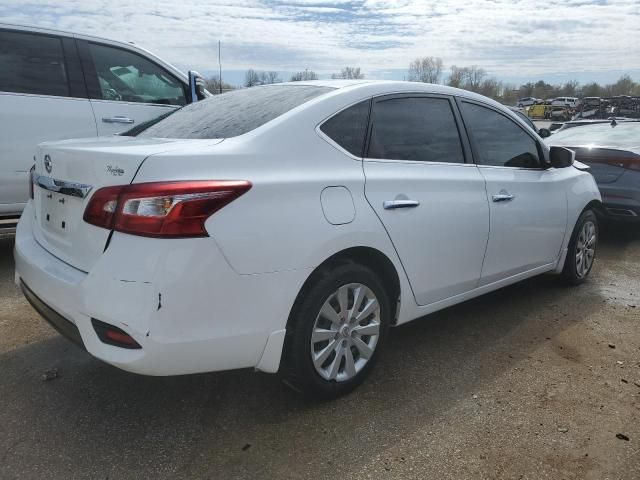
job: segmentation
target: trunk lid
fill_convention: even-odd
[[[84,211],[93,194],[100,188],[107,186],[130,184],[144,160],[155,154],[172,151],[197,142],[213,145],[223,140],[187,140],[145,139],[115,136],[96,139],[88,139],[46,143],[39,145],[35,163],[34,204],[34,235],[39,244],[56,257],[82,271],[89,272],[104,251],[111,231],[91,225],[83,221]]]

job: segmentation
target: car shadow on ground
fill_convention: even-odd
[[[600,221],[600,241],[602,245],[613,246],[622,246],[633,243],[640,242],[640,222],[624,222]]]
[[[7,434],[0,442],[0,471],[20,473],[23,464],[34,465],[33,448],[38,449],[37,461],[50,472],[92,476],[98,471],[109,473],[111,479],[131,475],[134,470],[162,477],[174,475],[237,477],[273,476],[294,472],[297,464],[312,467],[319,477],[333,473],[341,462],[363,462],[396,438],[405,437],[417,428],[437,421],[439,414],[468,397],[490,379],[512,369],[543,343],[548,342],[604,302],[593,282],[573,289],[562,286],[556,277],[542,275],[391,330],[386,350],[368,381],[352,394],[328,404],[306,401],[282,386],[276,377],[246,370],[176,377],[145,377],[127,373],[102,363],[57,335],[0,354],[0,395],[3,405],[0,420]],[[57,367],[61,377],[47,382],[40,380],[43,371]],[[619,235],[603,236],[604,249],[615,248]],[[359,438],[344,449],[346,438]],[[560,356],[572,355],[560,347],[557,352]]]

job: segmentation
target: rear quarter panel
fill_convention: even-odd
[[[135,182],[175,179],[238,179],[252,182],[252,189],[209,218],[205,227],[237,274],[248,275],[302,269],[313,269],[334,254],[350,247],[365,246],[379,250],[391,260],[400,276],[403,295],[411,292],[396,254],[386,232],[364,197],[364,178],[361,161],[346,155],[321,137],[315,130],[319,122],[344,106],[344,100],[325,101],[316,109],[306,109],[289,118],[281,117],[243,136],[228,139],[212,147],[151,156],[143,163]],[[355,215],[350,223],[334,225],[326,219],[321,202],[322,191],[329,186],[344,186],[351,193]],[[355,97],[352,103],[363,100]]]

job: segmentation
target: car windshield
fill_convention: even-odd
[[[140,137],[196,139],[230,138],[244,134],[257,128],[312,99],[333,90],[329,87],[305,85],[269,85],[233,91],[191,104],[140,131],[133,133]]]
[[[554,145],[560,145],[583,146],[593,145],[627,147],[636,147],[640,146],[640,122],[622,122],[613,127],[609,123],[581,126],[561,131],[557,133],[548,139],[548,143]]]

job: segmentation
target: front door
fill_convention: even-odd
[[[489,231],[489,210],[485,190],[485,182],[477,167],[471,163],[465,163],[466,144],[462,143],[452,99],[444,96],[410,95],[394,95],[374,99],[372,108],[369,145],[364,164],[366,197],[386,228],[409,279],[416,301],[420,305],[426,305],[474,289],[478,284]]]
[[[137,53],[117,47],[80,40],[79,44],[85,70],[88,74],[88,87],[99,135],[103,136],[122,132],[174,110],[187,103],[184,83],[169,72],[150,60]]]
[[[565,232],[567,217],[567,203],[565,189],[567,175],[560,169],[543,169],[541,159],[542,151],[535,137],[506,115],[491,108],[467,101],[460,101],[463,119],[473,146],[475,159],[485,180],[490,213],[490,235],[480,284],[484,285],[555,262],[559,255]]]

